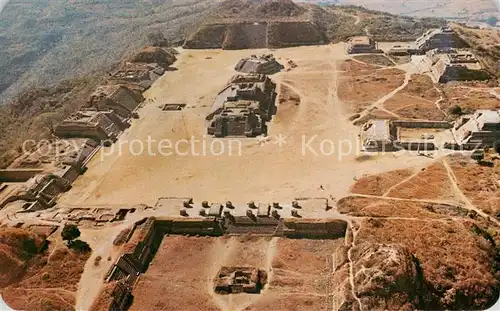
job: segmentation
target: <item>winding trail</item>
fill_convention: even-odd
[[[389,188],[382,196],[383,197],[387,197],[390,192],[397,187],[401,185],[415,177],[421,172],[420,170],[416,170],[413,174],[406,178],[394,185]]]
[[[352,241],[349,250],[348,249],[347,255],[349,266],[349,280],[351,288],[351,292],[354,299],[358,302],[359,306],[359,308],[361,311],[363,310],[363,306],[361,301],[359,297],[357,297],[355,288],[354,273],[354,266],[352,258],[352,249],[356,246],[355,243],[356,237],[359,230],[355,230],[353,224],[352,226],[352,222],[349,222],[349,229],[352,233]],[[347,234],[346,232],[346,236],[347,238]],[[346,241],[347,243],[347,239],[346,237]]]
[[[416,67],[411,67],[406,70],[405,71],[405,78],[403,83],[398,87],[382,97],[366,108],[361,112],[359,117],[357,119],[359,120],[366,116],[372,111],[377,108],[381,110],[386,110],[383,106],[386,101],[390,99],[395,95],[402,90],[408,85],[409,81],[411,78],[411,76],[417,72]]]
[[[500,222],[496,219],[493,217],[491,217],[483,211],[475,206],[471,202],[462,191],[458,185],[457,179],[456,176],[451,168],[447,162],[448,161],[442,161],[443,164],[447,171],[450,180],[454,189],[455,194],[464,202],[465,202],[465,206],[462,206],[465,208],[469,210],[475,211],[478,215],[480,215],[486,219],[490,219],[493,222],[498,226],[500,226]]]

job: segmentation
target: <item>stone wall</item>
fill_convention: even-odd
[[[333,239],[346,237],[345,236],[347,228],[347,222],[340,220],[323,220],[319,221],[315,220],[290,219],[286,219],[284,223],[283,236],[290,238],[321,239]]]
[[[315,45],[324,44],[328,41],[325,34],[317,25],[310,21],[272,21],[248,22],[243,21],[239,22],[220,24],[206,24],[202,26],[187,39],[183,48],[192,49],[206,49],[211,48],[234,49],[265,48],[276,48],[306,45]]]
[[[443,121],[411,121],[397,120],[391,122],[391,125],[395,127],[414,128],[438,128],[449,129],[453,127],[453,124],[449,122]]]
[[[1,170],[0,171],[0,182],[25,182],[29,180],[31,178],[38,174],[43,173],[43,169],[3,169]]]

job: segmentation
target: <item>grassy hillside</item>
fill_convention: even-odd
[[[500,32],[494,30],[470,28],[457,24],[452,24],[453,29],[473,48],[476,54],[486,68],[498,77],[500,77]]]
[[[378,41],[413,41],[429,29],[437,28],[447,25],[444,19],[430,17],[424,18],[418,18],[414,17],[397,15],[385,12],[371,10],[358,6],[324,6],[325,10],[343,18],[339,19],[335,22],[327,21],[328,29],[332,32],[329,36],[334,42],[344,40],[351,36],[355,35],[368,34]]]
[[[84,75],[100,71],[117,61],[129,51],[135,50],[147,41],[147,34],[160,30],[169,39],[175,41],[180,40],[189,29],[191,24],[200,19],[203,13],[212,6],[215,0],[122,0],[118,1],[100,0],[78,0],[74,1],[56,0],[39,0],[35,1],[11,0],[0,14],[0,96],[0,102],[4,102],[26,86],[42,86],[79,75]]]

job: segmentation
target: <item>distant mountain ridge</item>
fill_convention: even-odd
[[[295,2],[302,2],[318,4],[331,4],[354,5],[362,6],[369,9],[387,12],[394,14],[398,14],[422,17],[464,18],[479,19],[484,19],[491,15],[496,16],[500,18],[500,0],[298,0]]]
[[[57,0],[35,0],[28,5],[22,0],[10,0],[0,14],[0,90],[0,104],[14,96],[21,90],[30,86],[44,86],[77,76],[89,74],[104,70],[118,61],[129,51],[134,51],[146,43],[148,33],[162,31],[170,41],[181,40],[192,24],[197,22],[215,4],[217,0],[123,0],[119,1],[97,0],[79,0],[75,1]]]
[[[25,88],[33,86],[47,86],[63,80],[107,70],[131,51],[135,51],[147,42],[147,34],[156,31],[163,32],[170,41],[181,41],[187,37],[221,1],[217,0],[77,0],[73,1],[61,0],[43,0],[31,1],[28,5],[25,0],[10,0],[0,13],[0,96],[0,104],[10,100]],[[372,9],[421,16],[454,14],[463,15],[469,12],[480,14],[494,14],[497,8],[493,0],[307,0],[297,2],[325,4],[336,3],[362,5]],[[250,11],[245,13],[263,16],[284,16],[293,17],[300,16],[304,11],[290,0],[271,1],[269,0],[259,1],[231,0],[218,12],[230,18],[232,7],[255,7],[248,3],[263,3],[257,11]],[[346,29],[344,21],[339,20],[329,32]],[[0,0],[0,8],[8,0]]]

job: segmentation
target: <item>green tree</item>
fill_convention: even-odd
[[[61,233],[62,239],[68,243],[68,244],[72,244],[70,243],[81,235],[80,231],[76,225],[65,225]]]
[[[454,115],[461,115],[463,112],[462,108],[459,106],[457,105],[451,108],[450,109],[450,113]]]
[[[84,241],[78,239],[73,241],[72,241],[68,247],[77,252],[86,253],[91,251],[91,249],[88,243]]]

